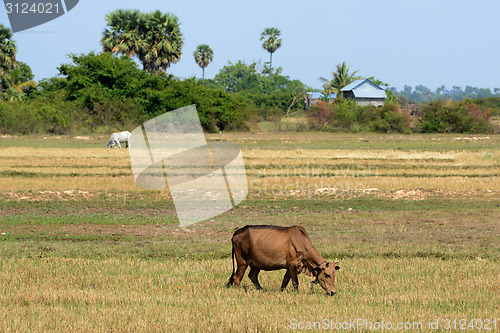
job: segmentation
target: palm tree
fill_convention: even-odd
[[[183,38],[177,16],[168,13],[164,14],[157,10],[151,13],[145,14],[145,20],[143,28],[143,33],[145,42],[144,47],[139,50],[139,58],[143,64],[144,69],[151,73],[158,72],[164,72],[172,63],[176,63],[180,60],[183,43]]]
[[[336,72],[332,73],[333,77],[334,78],[330,80],[320,76],[320,80],[324,82],[324,87],[327,91],[332,92],[338,95],[340,94],[341,89],[345,87],[354,81],[360,78],[360,76],[355,76],[358,70],[354,71],[353,73],[349,73],[350,65],[348,65],[344,62],[338,64]]]
[[[3,96],[2,94],[2,99],[12,101],[17,99],[21,100],[25,98],[26,94],[33,90],[37,90],[37,83],[33,80],[34,76],[30,67],[26,63],[22,62],[18,62],[15,68],[6,73],[2,78],[1,82],[2,86],[5,90]]]
[[[139,28],[142,18],[141,13],[137,10],[123,10],[119,9],[107,14],[105,17],[108,27],[104,32],[101,41],[104,52],[114,52],[124,54],[130,57],[134,56],[139,49],[143,47],[144,40],[140,33]]]
[[[282,40],[279,37],[281,33],[277,28],[272,27],[270,28],[265,28],[264,32],[261,33],[260,41],[264,41],[262,47],[270,53],[270,69],[272,72],[272,55],[281,45]]]
[[[16,56],[17,50],[15,42],[12,39],[13,35],[11,29],[4,26],[0,23],[0,94],[3,90],[3,82],[7,74],[17,66]]]
[[[153,12],[144,14],[136,10],[123,10],[119,9],[106,15],[106,19],[108,27],[104,32],[101,41],[104,52],[114,52],[127,55],[128,57],[137,56],[143,65],[143,69],[151,73],[165,71],[171,64],[179,61],[181,54],[181,50],[183,43],[182,32],[181,34],[177,16],[157,10]]]
[[[193,55],[197,64],[202,68],[202,77],[204,80],[204,70],[209,64],[213,59],[213,51],[209,46],[209,45],[204,44],[200,44],[197,48]]]

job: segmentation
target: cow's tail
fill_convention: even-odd
[[[228,288],[233,285],[234,280],[235,270],[234,258],[235,254],[234,243],[232,243],[232,264],[233,268],[232,273],[226,286]]]

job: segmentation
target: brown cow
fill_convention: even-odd
[[[239,286],[248,266],[252,267],[248,276],[257,289],[262,289],[258,280],[258,275],[261,270],[269,271],[283,269],[287,269],[281,287],[281,291],[285,289],[291,278],[294,287],[297,291],[299,285],[297,275],[303,272],[316,278],[312,283],[317,283],[330,295],[335,295],[335,278],[336,272],[340,267],[325,260],[313,246],[308,234],[304,228],[300,226],[284,227],[268,225],[248,225],[235,231],[232,238],[232,250],[233,272],[226,286],[229,287],[234,284]],[[235,273],[234,260],[236,256],[237,268]]]

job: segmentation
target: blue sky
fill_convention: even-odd
[[[500,1],[496,0],[438,0],[403,1],[399,0],[365,0],[351,1],[321,0],[308,2],[291,0],[249,1],[228,0],[206,1],[184,0],[180,1],[160,0],[135,1],[127,0],[80,0],[79,4],[65,15],[43,25],[14,34],[18,49],[18,59],[29,64],[38,80],[56,75],[58,65],[69,62],[67,54],[100,51],[99,41],[105,26],[104,14],[119,8],[137,9],[146,12],[158,9],[178,15],[185,40],[182,59],[167,70],[178,77],[201,77],[201,70],[194,61],[193,54],[198,44],[209,44],[214,51],[214,61],[205,69],[205,77],[212,78],[229,61],[268,61],[270,55],[261,47],[260,34],[266,27],[276,27],[281,30],[282,46],[273,56],[273,65],[283,67],[284,74],[301,81],[314,88],[321,88],[320,76],[329,77],[337,64],[344,61],[351,65],[352,70],[358,69],[360,75],[377,78],[399,89],[406,85],[416,86],[422,84],[432,89],[444,85],[449,89],[455,85],[463,87],[467,85],[486,88],[500,88],[500,37],[498,19]],[[0,23],[10,26],[5,9],[0,7]]]

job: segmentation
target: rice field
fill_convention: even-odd
[[[500,136],[335,134],[317,133],[230,133],[206,136],[208,140],[234,142],[242,148],[248,178],[249,194],[239,206],[210,220],[180,229],[168,190],[145,190],[135,186],[127,150],[106,149],[107,138],[89,137],[0,137],[0,331],[24,332],[111,331],[125,332],[178,331],[206,332],[361,331],[429,331],[444,332],[470,330],[494,331],[500,329],[500,207]],[[299,291],[278,292],[284,271],[261,273],[260,278],[264,291],[257,291],[246,276],[241,288],[223,288],[232,270],[230,239],[234,230],[247,224],[302,225],[308,230],[315,246],[328,260],[338,260],[342,269],[338,272],[337,295],[329,297],[317,286],[311,289],[310,278],[301,275]]]
[[[0,305],[5,312],[1,325],[3,331],[165,331],[169,332],[188,331],[288,331],[300,322],[329,322],[339,323],[362,320],[366,322],[421,323],[427,332],[429,322],[435,320],[457,320],[481,317],[492,320],[498,315],[498,293],[497,264],[489,262],[454,260],[444,263],[429,258],[397,259],[347,259],[342,262],[344,271],[338,285],[342,292],[338,297],[328,297],[319,289],[311,289],[305,278],[301,278],[301,290],[297,293],[292,291],[278,292],[282,274],[275,272],[261,274],[261,284],[267,289],[263,292],[248,287],[228,290],[222,287],[228,276],[226,259],[196,260],[177,259],[155,260],[112,259],[100,260],[53,258],[2,260],[2,287]],[[356,324],[356,329],[363,331],[367,327]],[[489,298],[492,303],[485,304],[484,298]]]

